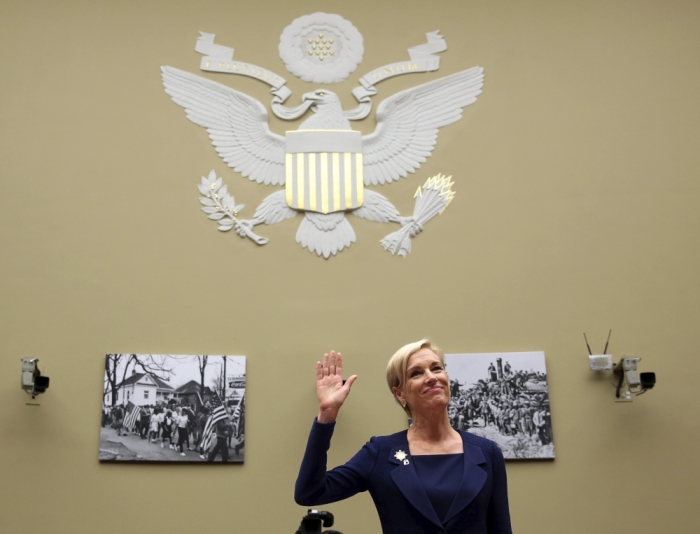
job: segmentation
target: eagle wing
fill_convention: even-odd
[[[174,68],[165,66],[161,68],[166,93],[171,96],[174,102],[186,109],[187,116],[191,121],[207,129],[210,138],[218,154],[231,168],[252,180],[269,185],[283,185],[285,181],[284,167],[285,159],[285,137],[272,133],[268,125],[268,115],[264,106],[256,99],[223,85],[193,74]]]
[[[286,200],[286,190],[279,190],[266,197],[258,207],[255,212],[253,221],[255,224],[264,223],[268,225],[275,224],[296,216],[299,212],[289,207]]]
[[[364,184],[369,185],[389,183],[417,170],[432,153],[437,137],[439,128],[457,121],[462,117],[462,108],[474,102],[481,91],[483,84],[483,68],[475,67],[418,86],[398,93],[382,101],[377,110],[377,127],[373,133],[363,137]]]

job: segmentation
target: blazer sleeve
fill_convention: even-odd
[[[487,512],[487,516],[488,532],[495,534],[512,534],[507,489],[507,478],[504,458],[501,451],[496,444],[492,444],[492,473],[493,481],[491,498]]]
[[[367,490],[369,478],[376,461],[379,448],[374,437],[348,462],[327,472],[327,454],[334,429],[336,423],[321,423],[314,421],[295,486],[295,500],[297,504],[304,506],[311,506],[325,504],[338,501]]]

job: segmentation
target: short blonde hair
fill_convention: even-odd
[[[393,391],[393,387],[400,388],[404,385],[406,377],[407,365],[410,356],[422,349],[427,348],[437,355],[442,365],[444,366],[444,353],[438,346],[425,337],[418,341],[406,344],[395,352],[393,356],[389,360],[386,371],[386,378],[388,386],[397,403],[401,404]],[[407,415],[411,416],[410,408],[401,406]]]

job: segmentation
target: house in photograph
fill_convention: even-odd
[[[179,403],[183,405],[193,405],[197,406],[208,403],[214,395],[214,392],[207,386],[201,388],[201,384],[195,380],[191,380],[174,390],[175,397],[177,398]]]
[[[134,373],[119,384],[114,392],[115,396],[114,404],[125,404],[129,401],[138,406],[150,405],[167,403],[171,398],[175,397],[175,390],[168,384],[164,381],[148,373]],[[105,398],[104,404],[108,406],[112,404],[112,392],[108,392]]]

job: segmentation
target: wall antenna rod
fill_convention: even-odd
[[[606,343],[603,353],[603,354],[607,354],[607,350],[610,338],[611,333],[611,329],[610,329],[608,337]]]

